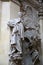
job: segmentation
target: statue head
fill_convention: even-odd
[[[22,17],[22,12],[18,12],[19,19],[20,18]]]

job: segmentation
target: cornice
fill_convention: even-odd
[[[23,1],[24,1],[28,2],[31,6],[37,10],[39,10],[40,6],[39,2],[36,0],[0,0],[3,1],[11,1],[15,3],[19,6],[21,6]],[[43,5],[42,6],[43,8]]]
[[[11,0],[9,0],[0,0],[3,2],[7,2]]]

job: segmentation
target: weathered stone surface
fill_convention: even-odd
[[[36,64],[36,62],[37,62],[37,64],[40,64],[37,62],[38,59],[40,61],[39,58],[41,57],[39,55],[40,54],[40,44],[42,43],[38,41],[40,40],[40,32],[39,32],[40,26],[38,22],[38,16],[37,15],[38,12],[34,8],[33,9],[31,5],[30,5],[26,2],[23,1],[22,5],[23,4],[23,9],[25,10],[21,12],[25,12],[25,15],[23,14],[23,17],[21,18],[21,20],[23,22],[24,28],[25,28],[24,37],[28,38],[28,40],[30,40],[30,42],[28,42],[26,41],[24,42],[23,49],[25,52],[24,52],[24,58],[25,58],[23,62],[25,63],[26,65],[28,65],[28,63],[30,63],[30,65],[32,65],[33,64],[34,65]],[[32,58],[34,58],[34,61],[31,62],[31,61],[29,61],[29,58],[30,56],[27,58],[27,56],[29,55],[29,52],[31,52],[32,55],[31,55],[31,60],[32,60]],[[31,42],[31,45],[33,43],[33,45],[31,47],[28,47],[29,45],[26,45]],[[28,61],[25,61],[25,59]],[[27,48],[25,46],[27,46]],[[25,54],[27,54],[26,56]],[[33,51],[34,48],[34,51]],[[37,50],[35,51],[35,50]],[[36,51],[38,51],[36,52]],[[33,63],[31,64],[31,63]],[[34,57],[33,56],[34,56]],[[26,58],[25,57],[26,57]],[[28,60],[27,59],[28,59]]]
[[[23,26],[24,26],[24,42],[21,41],[22,42],[22,55],[19,56],[19,57],[17,56],[18,54],[16,53],[16,54],[12,54],[11,59],[13,59],[11,61],[14,60],[14,61],[12,65],[15,63],[16,65],[19,65],[19,63],[20,63],[20,65],[37,65],[37,64],[40,64],[40,46],[41,46],[41,42],[39,41],[40,40],[40,32],[39,32],[40,26],[38,22],[38,16],[37,15],[38,12],[32,6],[28,4],[28,2],[25,1],[22,1],[22,8],[23,8],[23,10],[21,10],[22,11],[22,17],[21,17],[21,21],[23,23]],[[11,23],[11,26],[14,25]],[[16,60],[14,60],[14,58],[16,58]],[[16,63],[16,61],[18,62]],[[20,59],[20,58],[22,58]],[[36,64],[36,63],[38,63]],[[17,50],[16,50],[17,51]],[[16,54],[17,54],[17,55]],[[21,62],[20,62],[21,61]],[[38,61],[38,62],[37,62]]]

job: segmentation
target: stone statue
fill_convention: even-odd
[[[12,40],[11,38],[11,44],[14,44],[16,48],[19,52],[20,53],[22,53],[22,50],[20,44],[21,46],[20,42],[21,44],[21,38],[23,41],[24,37],[23,38],[24,31],[23,33],[24,29],[23,31],[23,26],[20,20],[19,23],[18,21],[15,27],[14,26],[12,33],[12,38],[11,36]]]
[[[23,58],[21,57],[22,55],[22,43],[24,39],[24,29],[23,25],[21,21],[21,12],[18,13],[19,17],[19,18],[14,19],[14,23],[11,23],[13,24],[9,26],[13,26],[13,29],[11,35],[10,43],[11,47],[11,51],[9,55],[10,56],[10,60],[17,60]],[[8,23],[8,25],[9,25],[9,24]]]

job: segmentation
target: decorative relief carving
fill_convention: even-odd
[[[28,40],[31,40],[29,42],[27,42],[27,40],[25,39],[25,42],[23,46],[24,47],[23,52],[25,50],[24,54],[25,56],[28,56],[30,53],[31,57],[29,57],[24,59],[24,62],[25,64],[24,65],[37,65],[37,64],[40,64],[40,61],[39,58],[41,57],[39,55],[40,55],[40,48],[41,48],[40,32],[39,32],[40,26],[38,22],[38,16],[37,16],[37,12],[27,2],[24,2],[22,4],[24,10],[21,10],[23,14],[23,16],[22,16],[21,20],[23,22],[24,28],[25,29],[24,36],[25,38],[27,38]],[[28,62],[26,61],[28,59],[29,60],[29,58],[31,58],[31,61],[29,62],[29,61]],[[31,43],[30,46],[26,44]],[[27,45],[27,49],[25,47]],[[25,55],[25,53],[27,53],[27,55]],[[24,15],[24,13],[26,14]],[[28,52],[30,52],[28,53]],[[37,62],[37,61],[39,61]],[[35,13],[34,13],[35,12]],[[29,47],[28,47],[29,46]],[[28,50],[28,51],[27,51]],[[32,62],[31,62],[32,61]],[[30,64],[29,63],[30,63]],[[31,63],[32,63],[32,64]]]

